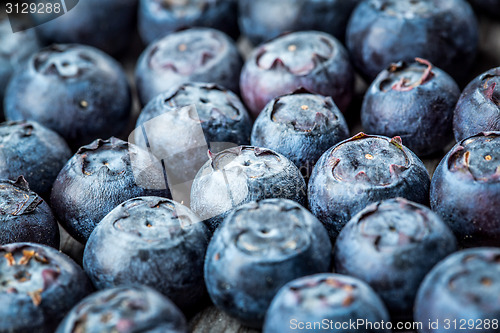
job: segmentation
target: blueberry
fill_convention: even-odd
[[[390,329],[374,328],[375,325],[382,325],[386,326],[390,324],[388,312],[380,298],[366,283],[353,277],[338,274],[324,273],[299,278],[288,283],[282,287],[274,298],[267,312],[263,332],[268,333],[314,332],[324,332],[329,331],[355,333],[390,332]],[[356,329],[335,329],[335,325],[353,322],[361,324],[361,320],[365,323]],[[319,328],[316,323],[322,323]],[[322,325],[326,323],[327,327]]]
[[[91,292],[91,285],[81,268],[67,256],[53,248],[39,244],[29,243],[14,243],[0,246],[0,305],[0,332],[27,333],[52,333],[64,316],[74,305]]]
[[[282,198],[294,200],[302,205],[306,205],[306,184],[298,168],[284,156],[269,149],[248,146],[233,147],[211,156],[199,171],[193,182],[191,193],[191,209],[206,222],[212,232],[214,231],[229,212],[238,206],[249,202],[269,198]]]
[[[252,131],[251,143],[253,146],[266,147],[284,155],[292,161],[299,168],[306,179],[310,176],[313,167],[316,162],[326,150],[335,144],[349,137],[349,131],[345,119],[331,98],[304,92],[300,90],[290,94],[276,98],[267,104],[257,118]]]
[[[424,324],[421,333],[458,332],[465,328],[465,332],[498,332],[498,318],[500,318],[500,301],[498,297],[500,290],[500,248],[476,248],[465,250],[452,254],[435,266],[425,279],[419,289],[415,305],[414,319]],[[428,323],[439,321],[437,326],[429,327]]]
[[[496,67],[480,75],[468,84],[462,93],[454,111],[453,126],[454,135],[457,142],[481,132],[494,131],[500,131],[500,67]]]
[[[335,243],[335,272],[356,277],[368,283],[384,301],[391,314],[396,317],[410,317],[415,297],[420,283],[435,264],[451,253],[457,250],[457,243],[453,234],[446,224],[434,213],[427,207],[399,198],[383,201],[370,205],[352,218],[341,231]]]
[[[240,87],[243,100],[255,118],[268,102],[274,98],[292,92],[301,87],[315,93],[327,96],[331,96],[342,112],[346,110],[352,98],[354,86],[354,75],[349,60],[347,52],[340,42],[332,36],[325,33],[312,31],[303,31],[289,34],[262,45],[254,50],[243,67],[240,79]]]
[[[473,62],[477,50],[479,35],[477,22],[471,7],[465,0],[364,0],[355,9],[349,21],[346,36],[346,43],[356,67],[370,82],[385,68],[395,61],[412,61],[416,57],[425,58],[458,80],[466,77]]]
[[[303,207],[293,201],[284,199],[268,199],[257,202],[251,202],[235,209],[224,221],[211,240],[207,252],[205,264],[205,280],[210,297],[216,306],[248,326],[258,327],[262,325],[265,313],[273,297],[285,283],[301,276],[329,271],[331,256],[331,245],[326,231],[319,221]]]
[[[73,44],[75,45],[54,45],[44,49],[31,57],[24,69],[17,72],[12,78],[7,88],[5,100],[5,115],[8,120],[34,120],[62,135],[71,147],[75,149],[102,136],[116,135],[123,131],[127,123],[131,108],[131,96],[126,76],[119,64],[113,59],[104,53],[91,47]]]
[[[162,169],[158,161],[152,155],[136,146],[115,138],[107,140],[98,139],[89,145],[81,147],[62,169],[54,183],[51,195],[51,206],[58,220],[73,237],[82,242],[86,241],[95,227],[103,217],[119,204],[130,198],[146,195],[159,195],[168,197],[170,193],[166,184]]]
[[[500,201],[500,132],[478,134],[462,141],[455,145],[441,161],[433,176],[430,190],[431,208],[447,222],[456,235],[459,241],[465,246],[482,246],[487,245],[498,246],[500,239],[500,217],[499,213]]]
[[[187,82],[203,82],[219,84],[235,92],[239,91],[238,80],[242,64],[242,60],[234,41],[222,32],[213,29],[203,28],[194,28],[170,34],[149,45],[139,58],[136,69],[136,83],[141,103],[144,105],[159,94]]]
[[[428,204],[430,180],[428,172],[422,162],[416,155],[403,145],[399,137],[390,138],[361,133],[332,147],[322,155],[315,166],[308,185],[308,194],[310,211],[319,218],[328,230],[331,238],[335,239],[342,228],[354,215],[371,203],[391,198],[400,197],[423,204]]]
[[[173,0],[139,0],[140,2],[138,17],[138,22],[139,32],[144,43],[148,44],[161,37],[181,29],[196,27],[208,27],[223,31],[227,34],[236,39],[239,34],[237,22],[237,0],[183,0],[179,1]]]
[[[83,267],[97,289],[105,289],[121,285],[144,284],[154,288],[167,296],[184,311],[191,313],[205,294],[205,287],[203,277],[203,264],[210,234],[205,225],[186,207],[168,199],[150,196],[131,199],[117,206],[100,222],[92,233],[86,245],[83,258]]]

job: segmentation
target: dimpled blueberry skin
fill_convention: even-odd
[[[276,97],[292,92],[301,87],[306,89],[310,92],[332,97],[339,109],[345,112],[352,98],[354,86],[354,73],[349,61],[347,52],[339,41],[327,33],[312,31],[303,31],[289,34],[262,45],[255,49],[247,60],[242,70],[240,81],[240,87],[243,100],[255,118],[269,101]]]
[[[453,126],[454,135],[457,142],[466,138],[482,132],[495,131],[500,131],[500,67],[496,67],[480,75],[468,84],[462,93],[454,111]]]
[[[483,332],[491,333],[498,332],[498,325],[492,323],[495,319],[497,324],[500,317],[500,302],[498,296],[500,292],[500,248],[480,248],[468,249],[452,254],[435,266],[426,277],[420,287],[416,298],[414,314],[415,321],[425,323],[439,321],[438,329],[433,329],[424,324],[420,333],[434,333],[457,332],[461,331],[460,326],[464,327],[466,332],[476,333]],[[485,326],[488,320],[489,327]],[[449,328],[445,329],[448,322]],[[456,331],[454,322],[456,320]]]
[[[353,217],[344,227],[336,240],[334,254],[335,272],[356,277],[368,283],[383,300],[393,316],[411,317],[412,308],[417,291],[421,282],[434,265],[448,255],[457,250],[457,243],[453,234],[446,224],[433,212],[425,206],[408,201],[402,198],[395,198],[372,204]]]
[[[2,273],[0,277],[0,332],[19,333],[53,333],[55,329],[66,313],[78,302],[92,291],[90,282],[80,267],[66,255],[50,247],[32,243],[14,243],[0,246],[0,269]]]
[[[129,86],[125,74],[119,64],[106,54],[92,47],[74,44],[67,45],[53,45],[44,49],[32,56],[26,65],[13,76],[7,88],[4,107],[6,120],[33,120],[57,132],[64,137],[70,146],[75,149],[103,136],[117,135],[122,132],[127,124],[131,108],[131,98]]]
[[[336,238],[341,229],[355,214],[359,212],[369,204],[390,198],[403,197],[418,203],[428,204],[430,180],[429,175],[423,163],[416,155],[403,145],[399,137],[390,138],[360,133],[351,138],[341,142],[324,153],[315,165],[308,186],[309,209],[326,226],[332,240]]]
[[[165,198],[151,196],[131,199],[117,206],[100,222],[92,233],[86,245],[83,258],[83,267],[97,289],[105,289],[121,285],[144,284],[154,288],[167,296],[184,311],[191,312],[205,294],[205,287],[203,277],[203,264],[210,234],[206,226],[187,207]]]
[[[324,273],[299,278],[288,283],[282,287],[274,298],[267,312],[263,329],[263,333],[322,332],[326,332],[326,329],[319,329],[307,328],[306,324],[328,320],[328,324],[356,322],[362,320],[374,323],[386,323],[390,321],[389,315],[381,299],[366,283],[353,277],[338,274]],[[377,329],[364,327],[360,329],[343,329],[342,332],[351,333],[383,333],[389,333],[390,329]],[[298,325],[303,325],[304,329],[300,329]]]
[[[290,0],[286,1],[278,0],[239,0],[239,24],[243,34],[245,35],[256,45],[276,37],[286,32],[306,30],[312,30],[323,31],[331,34],[339,40],[344,40],[347,23],[353,9],[360,0]]]
[[[460,95],[460,89],[453,79],[447,74],[441,70],[432,66],[428,61],[416,57],[415,62],[408,64],[401,62],[390,66],[379,74],[366,93],[364,99],[361,114],[362,126],[368,133],[389,136],[400,136],[407,147],[419,156],[431,154],[440,151],[453,139],[452,128],[452,122],[454,109]]]
[[[153,289],[145,286],[134,286],[118,287],[97,292],[87,297],[75,306],[58,327],[55,333],[68,333],[79,332],[94,333],[111,332],[130,333],[137,332],[160,333],[188,333],[186,320],[181,311],[168,299]]]
[[[48,200],[52,186],[59,172],[67,161],[71,156],[71,151],[64,139],[56,133],[33,121],[20,121],[18,122],[5,122],[0,124],[0,144],[2,148],[0,150],[0,178],[5,179],[16,180],[20,175],[24,176],[29,183],[32,190]]]
[[[335,144],[349,137],[349,131],[344,117],[331,98],[300,91],[276,98],[269,102],[257,118],[252,131],[251,144],[255,146],[268,148],[280,153],[290,159],[300,170],[305,178],[309,177],[316,162],[326,150]]]
[[[431,184],[430,199],[431,207],[452,229],[460,243],[465,246],[497,246],[500,241],[500,216],[499,212],[500,202],[500,132],[491,132],[489,133],[482,133],[463,140],[454,146],[448,154],[442,159],[433,176]]]
[[[138,16],[138,26],[140,35],[144,43],[148,44],[161,37],[180,29],[195,27],[210,27],[222,31],[236,39],[239,34],[237,22],[237,0],[140,0]]]
[[[464,0],[364,0],[355,9],[349,21],[346,36],[346,43],[352,57],[354,64],[363,76],[371,81],[385,68],[395,61],[412,61],[416,57],[425,58],[458,80],[466,77],[475,57],[479,38],[478,25],[471,6]]]
[[[73,237],[81,242],[85,243],[92,231],[105,215],[122,202],[135,197],[147,195],[157,195],[169,198],[170,194],[159,161],[146,151],[141,149],[136,146],[113,137],[108,140],[97,139],[89,145],[81,147],[62,169],[54,183],[51,195],[51,206],[58,220]]]
[[[285,283],[301,276],[329,271],[331,256],[331,245],[326,231],[319,221],[302,206],[290,200],[282,199],[268,199],[246,204],[237,208],[228,216],[210,241],[205,262],[205,280],[210,297],[216,306],[236,318],[245,325],[257,328],[262,326],[266,311],[273,297]]]
[[[138,61],[135,74],[138,93],[142,104],[145,105],[157,95],[177,86],[189,82],[203,82],[219,84],[235,92],[239,92],[238,81],[243,62],[234,41],[226,35],[218,30],[206,28],[193,28],[169,34],[149,45],[143,52]]]
[[[237,206],[250,202],[270,198],[281,198],[290,199],[303,205],[307,204],[306,189],[306,184],[298,168],[287,157],[268,149],[249,146],[241,146],[227,149],[217,154],[210,156],[210,160],[205,163],[194,179],[191,191],[191,209],[204,220],[210,230],[214,231],[226,216]]]

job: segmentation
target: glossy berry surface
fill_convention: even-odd
[[[0,277],[0,331],[5,332],[28,333],[52,333],[64,316],[74,305],[91,292],[90,282],[80,267],[68,257],[57,250],[43,245],[31,243],[13,243],[0,246],[0,269],[2,273]]]
[[[32,56],[24,68],[16,73],[12,78],[7,88],[5,102],[5,115],[7,120],[33,120],[57,132],[64,137],[70,146],[75,149],[103,136],[118,135],[123,130],[127,123],[131,107],[131,97],[127,79],[120,65],[113,59],[104,53],[94,48],[87,46],[73,44],[69,45],[53,45],[44,49]]]
[[[337,323],[347,323],[360,320],[367,322],[387,323],[390,319],[387,311],[379,296],[365,283],[353,277],[338,274],[324,273],[299,278],[288,283],[282,287],[274,298],[267,312],[263,329],[264,333],[318,332],[327,331],[313,326],[315,322],[322,322],[326,321],[333,326]],[[383,333],[391,332],[389,329],[377,329],[361,326],[354,330],[348,327],[339,331],[351,333],[357,333],[361,332],[370,333],[374,332]],[[303,326],[302,331],[299,325]]]
[[[289,34],[271,41],[256,48],[247,60],[242,70],[240,81],[240,87],[243,100],[255,118],[269,101],[276,97],[292,92],[301,87],[315,93],[327,96],[331,96],[341,111],[345,111],[351,101],[354,87],[354,74],[350,64],[347,52],[340,42],[329,34],[313,31],[303,31]]]
[[[432,333],[458,331],[460,326],[464,324],[467,332],[475,333],[482,332],[498,332],[498,318],[500,318],[500,301],[498,297],[500,290],[499,276],[500,272],[500,250],[496,248],[476,248],[465,250],[452,254],[435,266],[425,279],[419,289],[415,305],[414,317],[416,321],[426,322],[439,320],[441,324],[435,329],[425,325],[419,332],[426,333]],[[449,329],[444,328],[446,322],[450,322]],[[456,331],[453,321],[456,320]]]
[[[458,249],[455,237],[447,225],[433,212],[425,206],[411,202],[401,198],[396,198],[383,201],[370,205],[352,218],[341,231],[335,243],[335,272],[356,277],[368,283],[383,300],[393,316],[411,317],[414,300],[420,283],[435,264]]]
[[[416,58],[414,62],[408,64],[403,62],[393,64],[379,74],[366,93],[364,99],[361,114],[363,128],[369,133],[390,136],[400,136],[406,146],[418,155],[428,155],[442,150],[453,139],[452,128],[452,122],[454,109],[460,95],[460,89],[453,79],[447,74],[441,70],[432,66],[427,60]]]
[[[82,242],[86,241],[95,227],[104,217],[108,213],[119,204],[131,198],[146,195],[159,195],[167,197],[170,195],[163,173],[163,169],[159,163],[152,155],[136,146],[115,138],[107,140],[98,139],[89,145],[81,147],[62,169],[54,184],[51,195],[51,206],[58,220],[73,237]]]
[[[429,191],[430,181],[428,172],[422,162],[416,155],[403,145],[399,137],[390,138],[379,136],[360,134],[341,142],[324,153],[315,166],[308,187],[309,208],[325,225],[329,232],[331,239],[335,239],[342,228],[354,215],[370,204],[386,199],[398,197],[403,197],[418,203],[427,204],[429,199]]]
[[[331,98],[313,94],[309,94],[302,91],[297,92],[276,98],[269,102],[256,119],[252,132],[251,143],[254,146],[269,148],[286,156],[297,166],[306,178],[311,174],[313,166],[325,151],[335,144],[349,137],[349,131],[344,117]]]
[[[282,199],[268,199],[257,202],[252,202],[237,208],[224,221],[211,240],[208,249],[205,264],[205,280],[209,294],[215,305],[248,326],[258,327],[262,325],[265,313],[273,297],[285,283],[301,276],[328,271],[330,265],[331,245],[326,231],[319,221],[303,207],[293,201]]]
[[[242,64],[242,59],[233,40],[223,33],[214,29],[204,28],[194,28],[170,34],[150,44],[142,54],[138,61],[135,74],[138,92],[142,105],[146,104],[157,95],[177,86],[189,82],[199,82],[216,83],[235,92],[239,91],[238,80]]]
[[[489,133],[482,133],[463,140],[456,144],[446,156],[442,159],[433,176],[431,184],[430,199],[432,209],[446,221],[464,246],[473,246],[498,245],[500,240],[500,217],[499,213],[500,201],[500,132],[491,132]]]
[[[496,67],[480,75],[470,82],[463,91],[457,104],[454,112],[453,127],[455,139],[459,141],[482,132],[495,131],[500,131],[500,67]]]

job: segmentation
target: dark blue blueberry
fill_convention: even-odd
[[[29,183],[31,189],[46,199],[50,198],[50,192],[53,184],[59,172],[71,156],[71,151],[64,140],[56,133],[33,121],[21,121],[17,122],[5,122],[0,124],[0,178],[5,179],[16,180],[20,175],[24,176]]]
[[[186,319],[182,313],[170,300],[150,287],[136,285],[128,287],[118,287],[97,292],[87,297],[75,306],[58,327],[55,333],[73,333],[77,332],[96,333],[110,332],[129,333],[139,332],[158,333],[188,333]]]
[[[283,199],[268,199],[257,202],[252,202],[237,208],[226,218],[211,240],[207,252],[205,264],[205,280],[210,297],[216,306],[236,318],[244,324],[253,327],[261,327],[266,311],[271,301],[280,288],[286,283],[301,276],[329,271],[331,256],[331,245],[326,231],[319,221],[304,208],[295,202]]]
[[[325,152],[315,165],[308,187],[309,206],[312,213],[322,221],[328,230],[331,238],[335,239],[342,228],[354,215],[370,204],[386,199],[398,197],[403,197],[418,203],[428,204],[430,180],[428,172],[422,162],[416,155],[403,145],[399,137],[389,138],[381,136],[376,136],[360,133],[355,136],[336,145]]]
[[[138,19],[139,32],[144,43],[148,44],[159,38],[163,37],[168,34],[181,29],[196,27],[207,27],[216,29],[222,31],[236,39],[239,34],[237,20],[238,16],[237,9],[237,0],[140,0]]]
[[[210,234],[205,225],[186,207],[168,199],[150,196],[131,199],[117,206],[99,223],[89,238],[85,248],[83,259],[83,267],[97,289],[104,289],[122,285],[142,284],[150,286],[164,294],[185,312],[193,312],[205,294],[205,287],[203,277],[203,264]]]
[[[454,111],[453,126],[454,135],[457,142],[466,138],[477,134],[481,132],[496,131],[500,131],[500,67],[496,67],[480,75],[468,84],[462,93]]]
[[[403,61],[411,62],[416,57],[425,58],[458,80],[467,77],[468,71],[472,64],[477,50],[479,36],[477,20],[470,5],[464,0],[364,0],[355,9],[349,21],[346,36],[346,43],[356,67],[370,82],[385,68],[394,62]]]
[[[315,93],[327,96],[331,96],[342,112],[346,110],[352,98],[354,86],[354,73],[350,64],[347,52],[342,44],[329,34],[313,31],[303,31],[289,34],[262,45],[255,49],[246,62],[242,70],[240,81],[240,86],[242,97],[250,112],[256,117],[269,101],[276,97],[292,92],[301,87]]]
[[[141,102],[144,105],[159,94],[177,86],[189,82],[199,82],[216,83],[235,92],[239,92],[238,83],[239,76],[242,65],[242,60],[234,41],[222,32],[207,28],[194,28],[170,34],[149,45],[139,58],[135,73],[138,92]]]
[[[73,44],[74,45],[54,45],[44,49],[32,56],[24,68],[14,75],[7,88],[5,100],[5,115],[8,120],[33,120],[57,132],[63,136],[71,147],[75,149],[92,141],[102,136],[107,137],[120,134],[127,124],[131,108],[131,96],[126,76],[119,64],[113,59],[104,53],[91,47]]]
[[[141,149],[136,146],[112,137],[108,140],[98,139],[89,145],[81,147],[62,169],[54,183],[51,195],[51,206],[58,220],[73,237],[82,242],[86,241],[95,227],[102,219],[108,213],[119,204],[129,199],[146,195],[171,196],[164,178],[163,170],[158,160],[146,151]]]
[[[80,267],[71,259],[57,250],[47,246],[31,243],[12,243],[0,247],[0,332],[19,333],[52,333],[68,311],[78,302],[92,291],[90,282]]]
[[[300,278],[292,281],[283,286],[274,298],[267,312],[263,329],[263,333],[321,332],[372,333],[388,333],[392,331],[387,328],[390,323],[389,315],[380,297],[364,282],[353,277],[338,274],[324,273]],[[350,321],[360,325],[354,329],[344,326],[343,330],[339,325],[349,325]]]
[[[500,248],[476,248],[460,251],[449,256],[434,267],[424,280],[419,289],[416,300],[414,314],[414,320],[423,323],[423,328],[418,332],[425,333],[466,332],[475,333],[484,332],[489,333],[498,332],[499,328],[500,308],[500,300],[498,296],[500,292]],[[438,325],[429,326],[429,322],[434,323],[438,320]]]
[[[489,15],[493,18],[499,19],[498,18],[500,15],[500,0],[470,0],[471,4],[477,8],[481,12]]]
[[[449,225],[463,246],[482,246],[487,245],[498,246],[500,241],[500,216],[499,212],[500,202],[500,132],[492,132],[490,133],[482,133],[463,140],[454,146],[451,150],[442,160],[433,175],[430,192],[430,201],[432,209]]]
[[[230,148],[211,156],[199,171],[193,182],[191,193],[191,209],[206,222],[211,231],[215,230],[225,217],[236,207],[249,202],[270,198],[282,198],[294,200],[302,205],[307,204],[306,193],[306,184],[298,168],[284,156],[269,149],[247,146]]]
[[[335,243],[335,272],[356,277],[368,283],[383,300],[393,316],[411,318],[414,301],[420,283],[435,264],[451,253],[457,250],[457,243],[453,234],[446,224],[434,213],[427,207],[399,198],[387,200],[370,205],[352,218],[341,231]]]
[[[453,139],[452,128],[452,122],[454,109],[460,95],[460,89],[453,79],[443,71],[434,67],[424,59],[416,58],[414,63],[407,64],[403,62],[393,64],[379,74],[366,93],[364,99],[361,114],[362,126],[368,133],[389,136],[400,136],[407,147],[418,155],[428,155],[442,150]]]

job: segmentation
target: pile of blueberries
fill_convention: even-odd
[[[472,78],[480,38],[477,14],[500,18],[500,0],[194,0],[80,0],[77,6],[61,17],[24,32],[13,33],[7,19],[0,20],[0,97],[3,101],[0,129],[0,333],[189,332],[188,319],[211,303],[244,325],[267,332],[392,332],[391,322],[418,322],[417,332],[500,332],[500,65]],[[60,226],[85,247],[82,267],[60,250]],[[136,60],[135,81],[132,86],[122,64],[139,36],[144,50]],[[421,159],[442,158],[431,178]],[[362,103],[356,104],[358,85],[368,84]],[[355,328],[344,324],[360,320],[374,324]],[[241,46],[252,44],[253,50],[242,57]],[[143,108],[138,116],[132,112],[135,102]],[[349,131],[360,123],[364,132]]]

